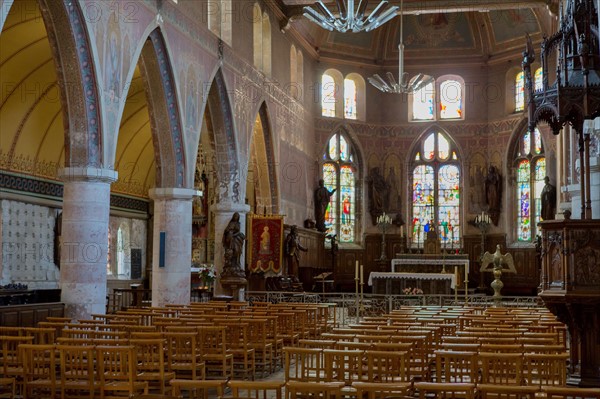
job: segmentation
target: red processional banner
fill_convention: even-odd
[[[248,220],[249,225],[248,230],[250,232],[248,239],[248,267],[250,272],[254,273],[271,271],[277,273],[281,272],[283,252],[283,215],[261,216],[263,215],[250,214]]]

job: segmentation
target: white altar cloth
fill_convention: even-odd
[[[419,259],[402,259],[392,259],[391,264],[392,272],[395,272],[397,265],[409,265],[430,264],[450,266],[457,265],[464,265],[465,269],[465,276],[467,276],[469,272],[469,259],[431,259],[427,258]]]
[[[441,273],[405,273],[383,272],[370,272],[368,282],[369,287],[373,285],[373,279],[409,279],[432,280],[450,280],[451,284],[451,288],[454,289],[456,285],[456,279],[454,274],[450,273],[443,274]]]

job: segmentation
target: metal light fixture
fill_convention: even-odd
[[[403,32],[403,16],[402,12],[403,8],[403,0],[400,3],[400,39],[398,47],[399,53],[399,78],[397,83],[391,72],[386,72],[389,82],[388,82],[382,78],[379,74],[375,74],[371,77],[367,78],[369,82],[378,89],[387,93],[412,93],[417,91],[434,81],[433,77],[419,73],[413,78],[409,80],[407,72],[404,72],[404,55]]]
[[[331,31],[348,32],[346,31],[357,32],[365,31],[368,32],[382,25],[392,19],[396,14],[398,6],[390,6],[386,9],[388,1],[382,0],[372,12],[367,17],[366,14],[368,0],[359,0],[356,8],[354,0],[335,0],[338,10],[338,16],[334,15],[321,0],[318,0],[315,4],[316,9],[306,5],[303,9],[305,17],[325,29]]]

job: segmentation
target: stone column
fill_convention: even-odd
[[[245,204],[241,204],[226,202],[224,203],[218,203],[211,206],[211,211],[214,217],[213,218],[215,225],[215,242],[214,259],[216,272],[218,277],[215,286],[215,295],[232,295],[231,290],[222,286],[221,281],[221,273],[223,272],[224,260],[224,250],[222,242],[224,230],[230,221],[234,213],[237,212],[240,214],[240,228],[242,232],[246,233],[246,215],[250,210],[250,206]],[[245,262],[245,256],[247,245],[246,241],[240,261],[242,268],[244,268]],[[243,289],[239,291],[239,297],[233,300],[243,300]]]
[[[192,226],[192,199],[197,191],[191,189],[171,188],[155,188],[150,191],[150,196],[154,201],[153,243],[152,264],[152,306],[163,306],[167,304],[189,304],[191,288],[191,248]]]
[[[92,314],[102,314],[106,313],[107,275],[108,227],[110,207],[110,184],[117,179],[117,172],[113,170],[88,167],[69,167],[61,170],[59,174],[64,183],[61,250],[61,277],[60,282],[61,290],[61,301],[65,303],[65,316],[77,319],[90,319]]]

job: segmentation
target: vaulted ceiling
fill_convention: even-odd
[[[479,63],[503,58],[524,48],[526,33],[530,34],[534,41],[539,41],[544,34],[550,34],[555,30],[558,0],[501,1],[479,0],[464,0],[453,2],[434,0],[405,0],[403,6],[403,33],[407,63],[426,64],[433,62],[456,63]],[[372,65],[393,65],[397,63],[400,28],[400,16],[369,33],[343,33],[326,31],[302,16],[302,8],[306,5],[314,5],[314,0],[281,0],[281,12],[285,15],[282,29],[294,31],[308,47],[316,52],[321,60],[334,60],[339,62]],[[331,11],[338,10],[334,1],[324,1]],[[368,12],[378,4],[380,0],[370,0]],[[389,5],[400,5],[400,0],[390,0]]]

